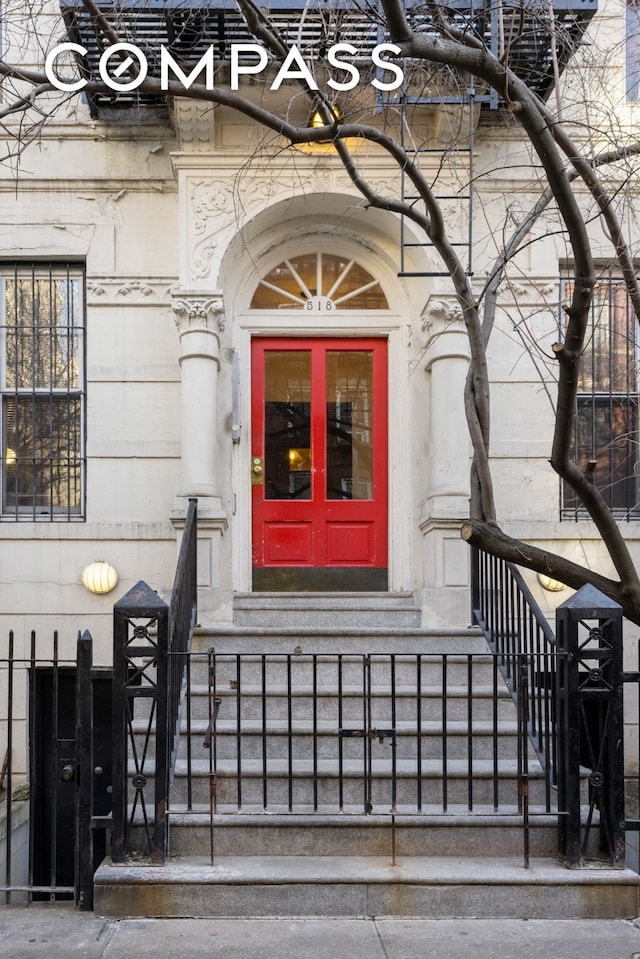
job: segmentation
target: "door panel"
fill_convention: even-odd
[[[266,521],[263,525],[264,549],[264,565],[294,565],[300,563],[304,564],[312,554],[312,522],[303,523],[297,522],[272,522]]]
[[[368,565],[372,563],[375,543],[370,524],[365,523],[357,524],[352,522],[334,523],[329,522],[326,526],[327,548],[327,557],[328,565]]]
[[[255,338],[252,344],[253,569],[290,568],[366,567],[387,573],[387,388],[386,343],[385,339]],[[296,581],[287,576],[288,589]]]

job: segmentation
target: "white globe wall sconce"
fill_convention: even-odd
[[[118,582],[119,577],[116,568],[108,562],[104,561],[94,561],[85,567],[82,573],[82,583],[89,592],[99,595],[105,594],[114,589]]]
[[[552,592],[558,592],[567,588],[565,584],[544,574],[538,573],[537,576],[538,581],[545,590]]]

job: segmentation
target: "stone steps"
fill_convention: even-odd
[[[517,724],[511,720],[501,722],[495,736],[492,724],[486,721],[473,722],[471,735],[466,720],[448,720],[445,731],[441,721],[424,721],[421,725],[421,735],[417,737],[415,721],[396,720],[396,755],[398,759],[441,759],[445,753],[451,759],[481,758],[492,755],[494,749],[499,758],[513,757],[516,753]],[[265,733],[258,718],[245,720],[242,725],[242,756],[248,759],[256,759],[266,755],[268,760],[280,758],[288,752],[289,737],[291,737],[293,755],[316,755],[321,759],[336,759],[340,748],[336,721],[319,719],[315,722],[296,718],[290,730],[287,719],[270,719]],[[237,726],[234,719],[218,719],[216,726],[216,750],[218,759],[234,759],[237,755]],[[194,758],[202,758],[209,755],[203,744],[208,725],[207,718],[191,721],[191,753]],[[345,739],[341,740],[343,755],[347,758],[362,755],[363,739]],[[138,743],[141,747],[146,727],[143,720],[133,723]],[[183,722],[182,740],[180,756],[186,756],[187,725]],[[529,757],[532,761],[536,755],[530,747]]]
[[[531,869],[524,869],[525,830],[519,801],[517,724],[515,706],[478,629],[451,630],[420,627],[412,597],[405,594],[285,594],[236,596],[233,626],[214,625],[197,630],[191,690],[192,795],[187,809],[184,729],[168,813],[172,855],[166,866],[102,864],[96,876],[95,909],[111,916],[374,916],[567,918],[572,917],[635,917],[639,912],[637,875],[626,870],[596,869],[568,870],[556,861],[557,817],[552,814],[555,797],[530,746],[528,750]],[[216,648],[215,694],[221,699],[216,738],[216,806],[210,815],[210,753],[202,747],[210,700],[207,650]],[[339,729],[388,729],[395,728],[395,797],[390,737],[371,741],[371,786],[365,793],[363,770],[368,741],[338,735]],[[144,708],[136,705],[136,733],[144,733]],[[144,770],[153,785],[153,744]],[[237,722],[239,688],[241,694],[239,759]],[[138,806],[134,828],[143,836]],[[337,684],[342,685],[342,708],[338,710]],[[342,754],[341,790],[337,771]]]
[[[339,653],[348,654],[448,654],[487,653],[487,644],[481,632],[476,626],[465,629],[436,629],[401,626],[365,626],[359,623],[336,623],[327,626],[311,625],[304,626],[287,618],[278,626],[267,625],[255,626],[229,626],[224,624],[198,627],[193,634],[193,652],[205,654],[211,646],[219,653],[246,654],[289,654],[301,653],[322,655]]]
[[[628,870],[569,870],[548,858],[532,859],[529,870],[524,868],[521,860],[509,857],[469,856],[458,850],[454,855],[397,857],[394,863],[389,856],[220,856],[213,867],[206,856],[177,857],[162,867],[141,864],[114,866],[106,862],[96,872],[94,900],[96,913],[107,916],[134,917],[196,916],[205,917],[326,916],[375,917],[394,916],[432,918],[472,917],[491,918],[635,918],[638,913],[638,875]]]
[[[287,804],[291,793],[293,805],[313,803],[316,793],[320,804],[332,805],[336,812],[340,807],[340,785],[345,804],[362,803],[364,790],[362,761],[344,760],[341,781],[335,760],[319,760],[315,771],[311,760],[271,760],[268,764],[267,794],[269,806]],[[518,790],[516,759],[500,759],[495,766],[491,760],[460,760],[448,759],[446,794],[450,803],[463,803],[471,795],[478,804],[492,803],[494,793],[494,770],[498,778],[497,790],[502,802],[517,802]],[[238,763],[233,760],[218,760],[216,776],[218,802],[223,804],[262,805],[264,792],[264,767],[262,761],[242,758],[241,783],[238,789]],[[416,804],[420,795],[425,803],[438,801],[445,793],[441,760],[426,760],[422,761],[420,781],[416,781],[416,762],[409,760],[397,760],[395,781],[396,801],[401,804]],[[391,759],[373,759],[371,769],[371,802],[389,811],[393,800]],[[209,793],[209,767],[205,762],[196,760],[192,762],[191,775],[193,802],[206,803]],[[529,771],[530,802],[543,803],[545,794],[544,775],[539,766]],[[172,792],[172,802],[182,803],[186,802],[186,765],[178,761]]]
[[[471,813],[465,804],[450,804],[446,814],[442,814],[440,805],[431,808],[426,802],[420,815],[403,811],[400,804],[396,815],[363,814],[362,807],[345,807],[343,812],[336,814],[333,808],[320,806],[316,813],[311,807],[297,806],[295,814],[276,808],[266,814],[260,807],[239,812],[220,803],[212,819],[206,806],[194,805],[189,812],[185,806],[173,805],[169,817],[173,851],[179,856],[199,855],[213,843],[214,855],[245,855],[278,856],[286,849],[288,855],[341,856],[392,855],[394,847],[397,856],[445,856],[457,849],[476,857],[487,854],[518,857],[523,855],[522,815],[515,804],[504,804],[498,814],[491,805],[478,804]],[[532,806],[530,811],[531,819],[530,841],[533,855],[554,857],[557,847],[556,818],[541,807]]]
[[[400,627],[421,627],[421,609],[414,604],[412,594],[406,593],[345,592],[339,595],[323,593],[265,593],[238,594],[234,598],[234,626],[239,627],[256,626],[280,628],[284,619],[293,619],[298,627],[330,627],[336,625],[358,627],[381,627],[390,626],[394,630]]]

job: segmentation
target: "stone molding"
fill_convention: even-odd
[[[175,283],[175,278],[166,278],[137,276],[133,277],[121,276],[106,276],[92,275],[87,277],[86,284],[87,301],[89,305],[142,305],[146,306],[157,305],[167,305],[171,294],[171,288]]]

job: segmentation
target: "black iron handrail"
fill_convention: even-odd
[[[554,632],[531,592],[518,568],[513,564],[474,548],[472,552],[472,619],[482,630],[490,647],[499,657],[500,669],[516,704],[523,681],[518,678],[518,663],[524,656],[528,665],[527,695],[529,736],[547,776],[548,790],[557,780],[557,746],[555,700],[554,693],[558,648]]]
[[[168,714],[170,753],[169,784],[173,781],[180,734],[184,696],[189,680],[189,657],[193,632],[197,618],[197,499],[190,499],[187,512],[174,580],[169,610],[168,677]],[[190,730],[187,730],[187,742],[190,743]],[[190,715],[188,711],[187,723]]]

